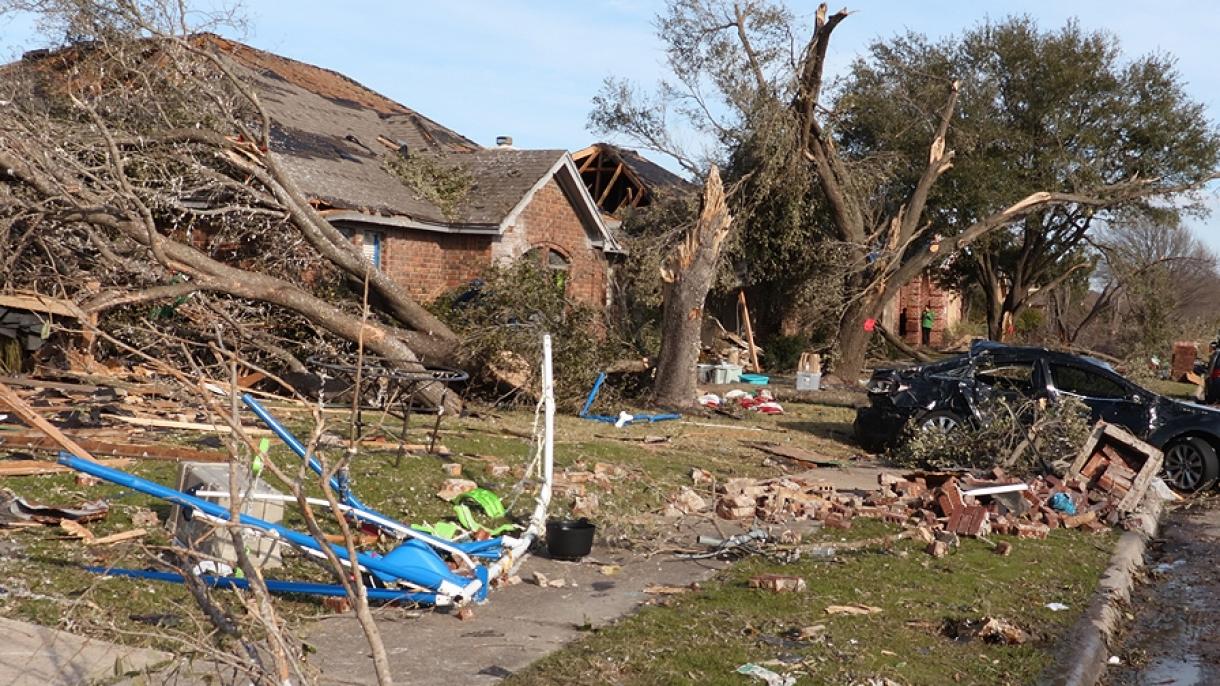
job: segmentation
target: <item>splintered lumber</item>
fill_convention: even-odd
[[[228,424],[217,424],[188,422],[155,418],[139,417],[132,417],[110,414],[101,414],[102,417],[138,426],[221,433],[229,433],[233,430]],[[242,432],[249,435],[273,436],[272,430],[242,426]]]
[[[8,386],[0,382],[0,404],[7,405],[12,412],[30,426],[44,433],[66,451],[80,458],[94,462],[98,462],[86,449],[70,439],[40,415]]]
[[[1069,477],[1078,477],[1095,484],[1103,490],[1120,498],[1115,508],[1120,512],[1130,512],[1136,509],[1142,500],[1152,479],[1160,472],[1163,460],[1162,452],[1118,426],[1099,421],[1068,470]]]
[[[751,359],[752,367],[752,371],[760,373],[761,369],[758,358],[758,352],[755,344],[750,315],[744,290],[739,290],[739,302],[746,333],[747,335],[748,348]]]
[[[53,462],[29,460],[15,460],[11,461],[0,461],[0,477],[21,476],[31,476],[64,473],[74,471],[69,468]],[[110,460],[101,460],[102,465],[112,468],[122,468],[130,465],[131,459],[112,459]]]
[[[148,534],[144,528],[139,528],[113,534],[99,538],[86,539],[85,544],[91,546],[105,545],[112,544],[143,537]]]
[[[228,462],[230,458],[226,452],[200,450],[170,445],[148,445],[113,443],[77,437],[70,439],[94,455],[105,455],[116,457],[171,461],[216,462]],[[23,434],[8,434],[0,431],[0,449],[18,449],[45,452],[56,452],[61,449],[58,443],[46,437]]]

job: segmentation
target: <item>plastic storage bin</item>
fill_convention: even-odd
[[[796,391],[816,391],[820,389],[821,374],[813,372],[797,372],[796,377]]]

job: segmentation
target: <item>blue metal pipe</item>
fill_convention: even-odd
[[[343,587],[338,585],[265,579],[265,584],[270,592],[278,594],[301,594],[318,596],[343,597],[347,595]],[[86,570],[100,575],[154,580],[175,583],[186,583],[183,575],[175,573],[133,569],[86,566]],[[437,594],[374,588],[366,588],[366,593],[369,600],[384,601],[398,601],[436,605]],[[229,588],[248,589],[249,581],[243,578],[225,577],[210,575],[198,575],[199,579],[209,586],[217,588]]]
[[[299,457],[306,460],[310,468],[321,477],[323,473],[322,465],[314,456],[309,454],[305,446],[248,392],[241,396],[243,403]],[[337,476],[332,476],[329,481],[332,489],[340,495],[343,503],[352,507],[368,511],[367,507],[356,498]]]
[[[59,463],[82,472],[185,507],[194,508],[219,519],[230,519],[229,509],[127,473],[76,457],[66,452],[60,452]],[[365,553],[357,553],[355,562],[389,581],[401,580],[438,592],[446,582],[459,589],[467,586],[472,580],[446,571],[440,573],[443,563],[431,548],[424,548],[415,553],[419,555],[429,554],[437,559],[419,561],[433,563],[427,567],[407,562],[411,555],[399,555],[390,563],[382,558]],[[312,537],[282,526],[244,514],[239,514],[239,521],[245,525],[276,533],[285,540],[299,547],[320,551],[325,550]],[[335,544],[326,544],[342,560],[349,561],[346,549]]]
[[[304,445],[264,407],[250,393],[242,394],[242,400],[252,412],[296,454],[302,459],[307,459],[308,465],[319,477],[323,474],[321,464],[309,454]],[[393,518],[374,510],[361,502],[346,484],[342,484],[337,477],[331,477],[330,482],[332,489],[339,493],[345,505],[351,507],[356,518],[373,524],[393,537],[399,538],[403,536],[402,532],[387,528],[374,519],[359,517],[364,514],[390,521],[398,521]],[[499,537],[485,541],[473,541],[454,543],[432,537],[423,532],[411,533],[412,537],[443,549],[446,545],[457,548],[470,555],[498,558],[501,542]]]

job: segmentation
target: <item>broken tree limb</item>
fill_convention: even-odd
[[[898,336],[879,323],[875,323],[875,328],[882,336],[885,340],[904,354],[920,362],[929,362],[933,358],[925,353],[909,345]]]
[[[65,450],[82,459],[94,462],[99,461],[80,445],[66,436],[58,429],[40,415],[22,399],[7,385],[0,383],[0,403],[7,405],[10,410],[24,422],[45,434]]]

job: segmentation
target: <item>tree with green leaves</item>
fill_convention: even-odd
[[[849,381],[859,375],[871,334],[865,327],[908,282],[949,257],[956,263],[977,242],[1007,227],[1057,212],[1090,217],[1099,209],[1170,197],[1198,186],[1211,175],[1214,165],[1198,164],[1168,175],[1163,167],[1134,165],[1076,176],[1027,174],[1018,183],[973,177],[961,168],[971,156],[1003,153],[1008,132],[1005,123],[976,133],[970,119],[988,108],[958,109],[963,92],[985,91],[984,72],[958,71],[956,40],[939,47],[912,36],[877,45],[855,65],[842,87],[826,87],[825,64],[831,34],[849,14],[845,9],[831,15],[823,3],[805,37],[784,5],[766,0],[673,0],[657,21],[673,76],[650,97],[631,84],[609,80],[596,100],[590,123],[600,132],[626,135],[647,148],[670,154],[692,170],[712,159],[727,160],[737,192],[732,199],[744,242],[789,231],[789,245],[803,240],[834,267],[841,299],[834,311],[837,373]],[[717,145],[704,155],[692,155],[676,146],[680,127],[706,133]],[[943,185],[945,180],[986,190],[985,198],[963,209]],[[1155,124],[1158,110],[1149,106],[1151,92],[1134,96],[1131,108],[1148,114],[1147,126],[1119,134],[1132,136]],[[1070,112],[1081,106],[1070,88],[1043,106]],[[1101,118],[1083,129],[1098,137],[1113,121]],[[974,32],[983,44],[1003,36],[983,30]],[[1177,102],[1183,115],[1193,106],[1178,92]],[[1209,128],[1200,152],[1214,149]],[[1066,53],[1053,61],[1074,59]],[[1026,70],[1030,62],[1012,65]]]
[[[1140,178],[1175,187],[1191,187],[1210,176],[1220,161],[1220,140],[1201,103],[1191,100],[1168,55],[1148,55],[1124,62],[1117,39],[1104,31],[1086,31],[1073,21],[1056,30],[1042,30],[1030,17],[1015,17],[984,24],[938,44],[913,33],[873,45],[867,56],[856,62],[836,106],[844,118],[839,128],[845,142],[862,150],[901,151],[900,161],[914,160],[927,136],[908,125],[936,106],[943,81],[958,79],[961,84],[954,126],[955,170],[937,182],[930,196],[927,220],[932,231],[952,233],[954,227],[970,225],[1011,202],[1011,198],[1049,188],[1076,193]],[[948,262],[943,281],[960,289],[975,287],[982,293],[990,338],[1001,340],[1010,324],[1036,294],[1052,290],[1077,274],[1089,275],[1094,265],[1085,240],[1120,214],[1164,226],[1197,207],[1187,195],[1168,205],[1160,194],[1142,194],[1124,201],[1101,205],[1066,203],[1043,207],[969,244]],[[919,164],[907,162],[899,173],[913,183],[921,171]]]

